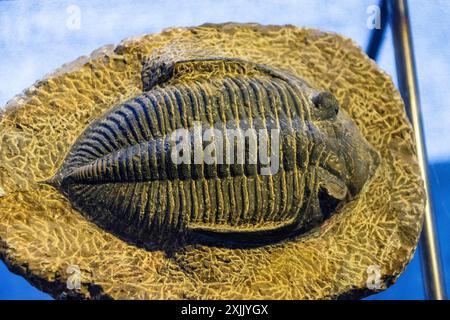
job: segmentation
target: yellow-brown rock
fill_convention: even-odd
[[[425,197],[414,148],[411,127],[406,118],[403,103],[389,76],[384,73],[351,41],[340,36],[311,29],[301,29],[290,26],[262,26],[254,24],[226,24],[170,29],[158,34],[126,40],[117,46],[106,46],[63,67],[28,89],[8,103],[0,117],[0,255],[12,271],[24,276],[34,285],[56,297],[164,299],[312,299],[357,298],[384,289],[395,281],[413,255],[421,229]],[[355,200],[349,203],[323,225],[304,236],[261,247],[241,249],[192,244],[170,256],[159,250],[150,250],[125,242],[88,221],[56,190],[38,182],[50,178],[57,171],[74,141],[88,124],[112,106],[142,92],[141,60],[161,53],[196,57],[205,55],[235,57],[286,70],[317,87],[331,91],[354,120],[364,136],[381,155],[381,163],[374,177]],[[380,286],[370,286],[372,268],[381,271]],[[81,288],[72,289],[73,279],[75,269],[81,272]]]

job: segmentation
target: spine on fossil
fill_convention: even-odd
[[[80,166],[75,166],[66,178],[75,183],[141,182],[143,181],[168,180],[210,179],[234,176],[247,176],[262,175],[269,173],[269,167],[276,171],[280,170],[291,171],[304,165],[303,161],[307,158],[306,142],[302,141],[300,133],[296,131],[275,130],[271,132],[267,129],[252,130],[240,128],[234,128],[231,134],[228,130],[215,130],[215,135],[211,141],[205,142],[190,130],[184,135],[187,141],[177,142],[173,135],[168,135],[163,138],[158,138],[143,142],[109,153]]]

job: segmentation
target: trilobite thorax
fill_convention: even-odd
[[[355,196],[359,188],[351,184],[352,175],[350,162],[365,160],[368,173],[362,180],[367,180],[377,163],[375,154],[367,144],[360,148],[342,142],[349,134],[360,135],[356,130],[337,132],[339,108],[336,98],[327,92],[319,92],[309,87],[304,81],[286,73],[239,59],[207,58],[169,63],[147,64],[143,71],[144,93],[116,106],[89,125],[72,147],[61,168],[51,181],[83,214],[103,226],[136,239],[161,239],[177,233],[198,232],[236,237],[243,234],[258,237],[281,233],[287,235],[296,230],[306,230],[318,225],[335,211],[337,206]],[[370,156],[352,157],[359,151],[369,151]],[[267,151],[266,158],[261,152],[262,148]],[[365,142],[361,136],[356,139]]]

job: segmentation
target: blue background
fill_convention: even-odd
[[[191,26],[209,22],[258,22],[264,24],[288,24],[318,28],[339,33],[352,38],[362,47],[366,46],[369,33],[367,22],[371,12],[367,12],[369,6],[378,4],[376,0],[318,1],[212,1],[150,1],[0,1],[0,106],[4,105],[8,100],[38,79],[61,65],[108,43],[117,43],[124,38],[145,33],[154,33],[171,26]],[[448,97],[450,46],[449,42],[450,30],[447,20],[450,15],[450,0],[414,0],[409,3],[421,94],[427,149],[430,162],[431,187],[438,228],[446,282],[450,285],[450,197],[450,144],[446,138],[450,133],[450,109],[447,105]],[[424,299],[419,255],[417,251],[415,256],[396,284],[384,292],[370,297],[369,299]],[[51,299],[48,295],[31,286],[26,280],[9,272],[5,265],[0,261],[0,299]],[[396,80],[391,34],[388,32],[377,63]]]

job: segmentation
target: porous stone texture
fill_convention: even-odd
[[[117,46],[106,46],[61,68],[26,90],[7,104],[0,117],[0,256],[12,271],[26,277],[33,285],[57,298],[186,299],[318,299],[359,298],[384,289],[395,281],[413,255],[421,229],[425,199],[414,147],[411,127],[405,115],[403,103],[389,76],[383,72],[350,40],[335,34],[289,26],[263,26],[255,24],[222,24],[169,29],[157,34],[128,39]],[[114,105],[142,92],[141,72],[143,59],[150,56],[157,57],[161,52],[194,56],[214,56],[235,57],[285,70],[307,81],[315,87],[331,91],[354,120],[364,136],[381,155],[381,163],[373,179],[364,188],[357,199],[349,203],[320,227],[302,236],[255,248],[231,248],[192,243],[171,255],[159,250],[153,250],[128,243],[83,218],[56,189],[38,182],[51,178],[55,174],[76,139],[88,124]],[[368,288],[373,268],[380,271],[382,285]],[[74,272],[79,267],[82,287],[73,290]]]

